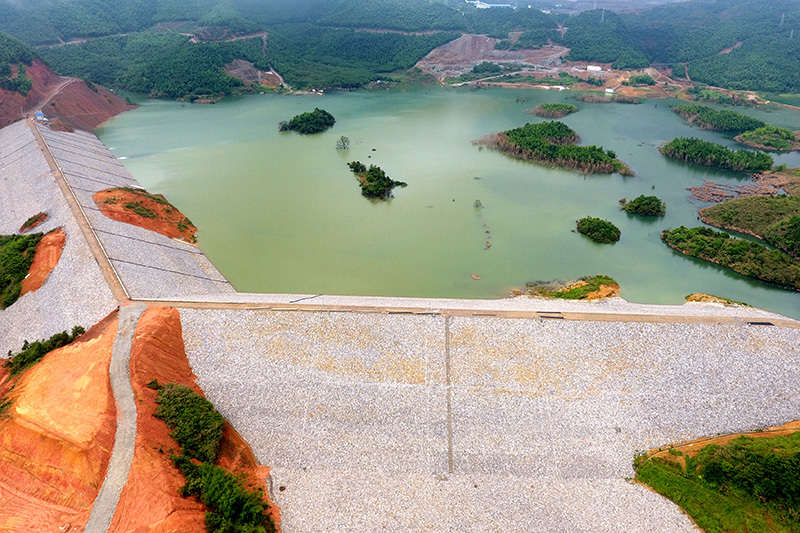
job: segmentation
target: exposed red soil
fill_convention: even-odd
[[[93,197],[95,203],[104,215],[114,220],[130,224],[159,233],[168,237],[194,244],[197,241],[195,235],[197,230],[179,210],[167,202],[162,195],[152,195],[142,190],[129,190],[117,188],[112,188],[95,193]],[[130,203],[135,203],[155,213],[155,218],[149,218],[136,213],[129,208],[124,207]]]
[[[0,127],[4,127],[26,116],[31,116],[40,109],[45,116],[61,125],[61,129],[77,128],[91,131],[102,122],[132,107],[123,100],[102,88],[96,87],[96,92],[90,89],[84,81],[71,78],[61,78],[39,59],[34,59],[32,65],[27,68],[27,76],[32,79],[32,87],[26,97],[15,91],[7,91],[0,89]]]
[[[44,235],[38,244],[35,253],[33,261],[29,269],[29,274],[22,282],[22,286],[20,296],[37,290],[42,287],[47,278],[59,261],[66,241],[66,236],[61,227]]]
[[[108,376],[111,352],[117,329],[117,315],[113,312],[70,345],[51,352],[41,361],[14,379],[4,378],[5,372],[0,373],[0,392],[7,392],[3,398],[13,402],[0,421],[0,531],[81,531],[87,520],[95,498],[104,479],[114,441],[116,412]]]
[[[138,321],[131,353],[131,379],[137,406],[137,436],[133,462],[126,486],[123,490],[110,530],[116,532],[176,532],[189,533],[205,531],[204,522],[205,507],[193,499],[181,498],[177,492],[185,481],[170,459],[170,452],[180,450],[171,438],[164,422],[154,417],[156,392],[145,385],[154,379],[161,383],[177,383],[185,385],[202,394],[184,351],[179,313],[175,308],[149,308]],[[267,493],[266,480],[269,469],[258,464],[249,448],[237,433],[226,423],[218,465],[244,475],[247,483],[253,487],[262,487]],[[272,505],[273,520],[279,523],[279,510]]]

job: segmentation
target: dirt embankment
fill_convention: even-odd
[[[113,312],[73,343],[50,353],[41,361],[13,380],[0,376],[2,400],[11,400],[11,405],[0,419],[0,531],[81,531],[87,520],[95,498],[104,479],[114,441],[116,411],[108,376],[112,348],[117,329],[117,314]]]
[[[116,532],[141,531],[179,531],[188,533],[205,531],[204,523],[205,507],[195,500],[179,497],[178,490],[185,480],[171,462],[170,453],[179,451],[164,422],[154,417],[156,392],[145,385],[154,379],[161,383],[177,383],[185,385],[202,394],[190,367],[184,349],[179,312],[171,308],[149,308],[138,321],[131,352],[131,379],[137,406],[137,430],[136,447],[129,477],[120,499],[110,530]],[[258,464],[248,446],[226,422],[222,440],[220,457],[217,464],[236,473],[241,473],[251,488],[261,487],[267,492],[266,480],[270,469]],[[273,520],[279,521],[278,509],[272,506]]]
[[[34,258],[29,270],[29,274],[22,282],[22,287],[20,296],[37,290],[42,287],[47,278],[59,261],[66,241],[66,236],[61,227],[44,235],[36,248]]]
[[[27,75],[32,81],[32,87],[26,96],[14,91],[7,91],[0,89],[0,128],[12,123],[25,116],[31,116],[39,110],[58,127],[69,130],[75,128],[91,131],[101,123],[116,115],[133,107],[113,94],[99,87],[92,89],[81,79],[61,78],[39,59],[34,59],[33,64],[27,68]]]
[[[178,209],[173,206],[161,195],[155,195],[139,189],[121,188],[112,188],[95,193],[93,197],[94,202],[104,215],[114,220],[138,226],[187,243],[194,244],[197,240],[195,236],[197,229]]]

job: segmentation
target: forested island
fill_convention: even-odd
[[[800,263],[782,251],[769,249],[764,245],[746,240],[732,237],[728,233],[718,232],[706,227],[687,228],[683,226],[676,229],[662,232],[661,238],[670,247],[686,255],[706,260],[731,269],[740,274],[800,291]]]
[[[295,116],[288,122],[281,122],[279,126],[279,131],[293,131],[303,134],[313,134],[322,132],[332,127],[336,121],[334,117],[326,111],[315,107],[313,111],[301,113]]]
[[[392,197],[392,191],[396,186],[405,187],[408,183],[393,180],[387,176],[385,172],[379,167],[375,165],[370,165],[368,169],[364,164],[359,161],[353,161],[347,164],[352,172],[357,176],[363,197],[385,200]]]
[[[517,158],[562,168],[575,169],[585,173],[610,173],[617,172],[623,175],[633,175],[632,171],[623,163],[616,159],[616,155],[613,151],[594,146],[580,146],[576,144],[579,140],[577,133],[562,122],[550,121],[533,124],[529,123],[524,126],[498,133],[478,142],[480,142],[497,149]]]
[[[547,118],[560,118],[572,113],[577,112],[578,110],[577,106],[565,103],[542,103],[528,112],[530,112],[535,115]]]
[[[576,222],[578,232],[588,237],[594,241],[603,244],[611,244],[620,240],[621,232],[614,224],[609,221],[603,219],[592,217],[584,217]]]
[[[658,149],[666,156],[679,160],[716,168],[747,172],[760,172],[768,170],[773,166],[773,160],[769,155],[762,152],[754,152],[747,150],[731,150],[718,144],[694,138],[676,138]]]

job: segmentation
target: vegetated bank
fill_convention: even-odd
[[[392,197],[392,191],[396,186],[406,187],[408,183],[393,180],[387,176],[385,172],[378,166],[372,165],[368,168],[359,161],[353,161],[347,164],[352,172],[357,176],[363,197],[385,200]]]
[[[789,424],[791,430],[785,431],[781,428],[735,437],[724,437],[660,448],[637,457],[634,461],[637,481],[645,484],[682,507],[704,531],[749,532],[759,531],[788,533],[800,530],[800,435],[796,422]]]
[[[618,94],[611,95],[592,93],[588,93],[575,96],[574,99],[581,102],[590,103],[612,103],[635,104],[639,104],[641,103],[640,99]]]
[[[619,241],[621,233],[619,229],[611,222],[603,219],[592,217],[584,217],[576,222],[577,229],[578,233],[585,235],[594,241],[603,244],[610,244]]]
[[[702,129],[740,133],[758,129],[767,126],[765,122],[731,110],[716,110],[708,106],[693,104],[683,104],[672,107],[672,110],[682,117],[686,118],[689,124],[696,125]]]
[[[619,284],[609,276],[603,275],[581,277],[577,280],[568,282],[552,281],[542,281],[528,282],[523,290],[512,292],[514,296],[525,295],[537,297],[576,300],[592,300],[618,296],[620,291]]]
[[[762,152],[754,152],[743,149],[734,151],[718,144],[694,138],[684,138],[680,137],[674,139],[658,149],[662,154],[678,160],[716,168],[747,172],[762,172],[770,169],[774,163],[772,157]]]
[[[288,122],[281,122],[279,125],[279,131],[293,131],[303,134],[313,134],[322,132],[332,127],[336,121],[334,117],[326,111],[315,107],[313,111],[301,113],[295,116]]]
[[[655,196],[649,196],[641,195],[629,202],[625,197],[619,201],[621,208],[629,214],[636,214],[644,216],[657,216],[661,217],[665,216],[666,210],[666,205],[662,200]]]
[[[800,261],[800,198],[791,196],[753,196],[734,199],[701,209],[699,213],[703,222],[718,227],[749,234],[767,242]]]
[[[800,291],[800,262],[782,251],[769,249],[764,245],[747,240],[731,237],[728,233],[718,232],[706,227],[687,228],[682,226],[675,229],[662,231],[661,238],[670,247],[686,255],[709,261],[730,269],[740,274],[778,285]]]
[[[577,106],[565,103],[542,103],[528,112],[538,116],[549,118],[560,118],[572,113],[577,112],[578,110]]]
[[[617,159],[615,152],[596,146],[580,146],[576,144],[579,140],[577,133],[562,122],[552,121],[533,124],[529,123],[524,126],[496,134],[477,141],[504,152],[514,157],[559,168],[575,169],[587,174],[596,173],[611,173],[616,172],[627,176],[634,175],[629,167]]]

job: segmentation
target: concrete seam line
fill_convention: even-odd
[[[133,338],[138,320],[146,308],[138,305],[120,308],[118,330],[113,347],[109,375],[118,412],[118,417],[113,450],[104,481],[93,506],[84,533],[102,533],[108,531],[114,516],[122,490],[126,484],[134,453],[137,430],[136,423],[137,414],[134,396],[130,379],[130,356]]]

